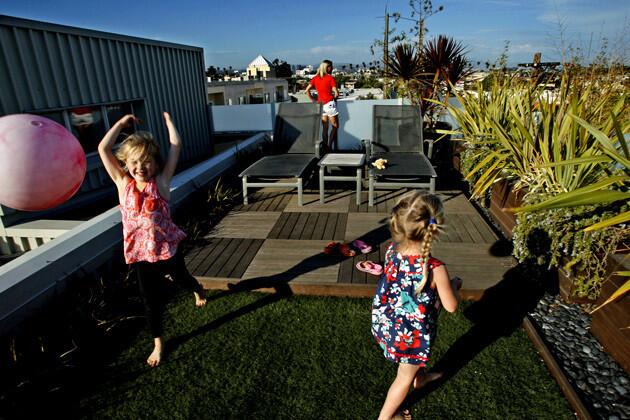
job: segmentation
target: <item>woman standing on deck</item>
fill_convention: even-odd
[[[338,119],[338,112],[336,104],[336,100],[339,95],[335,80],[331,75],[333,67],[332,61],[328,60],[323,60],[320,65],[316,74],[311,80],[306,88],[305,92],[310,100],[316,102],[310,93],[313,88],[317,91],[317,102],[323,104],[323,112],[322,117],[323,131],[322,135],[325,151],[332,151],[338,147],[337,142],[337,133],[339,124]],[[328,131],[329,122],[332,127],[329,136]]]

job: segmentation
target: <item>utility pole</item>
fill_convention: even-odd
[[[383,46],[383,51],[384,57],[383,55],[384,68],[383,91],[383,98],[388,100],[389,96],[387,80],[386,76],[388,71],[388,63],[389,59],[388,54],[388,46],[389,24],[389,15],[386,10],[385,19],[385,26]]]

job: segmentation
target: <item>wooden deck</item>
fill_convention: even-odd
[[[304,196],[304,207],[297,206],[297,194],[276,189],[261,189],[250,197],[250,204],[238,206],[225,217],[206,238],[204,242],[193,249],[186,255],[187,267],[207,288],[224,289],[231,283],[247,289],[279,289],[289,286],[294,293],[353,296],[372,296],[378,277],[358,271],[354,265],[360,260],[383,261],[385,250],[391,240],[387,224],[391,208],[406,190],[378,192],[374,207],[367,207],[367,194],[363,193],[361,205],[356,205],[354,193],[350,191],[338,191],[327,194],[326,204],[320,204],[317,191],[308,191]],[[434,244],[432,253],[437,258],[445,262],[451,276],[460,276],[464,281],[463,296],[470,298],[477,297],[500,280],[505,272],[515,264],[511,256],[494,256],[492,250],[498,238],[461,191],[441,191],[447,223],[444,234]],[[374,252],[349,258],[325,255],[322,251],[327,243],[334,240],[350,242],[355,239],[361,239],[374,246]]]

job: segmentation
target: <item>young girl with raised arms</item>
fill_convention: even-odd
[[[378,420],[392,419],[405,399],[412,383],[416,390],[441,375],[436,373],[428,374],[424,372],[436,334],[438,313],[440,304],[450,313],[456,310],[459,298],[451,283],[446,269],[442,262],[430,256],[431,245],[444,223],[443,206],[439,198],[434,195],[413,191],[404,195],[392,210],[390,228],[393,240],[386,252],[384,270],[377,287],[372,310],[372,333],[383,351],[386,359],[398,364],[397,375],[390,387]],[[410,418],[407,410],[403,417]]]
[[[187,235],[172,222],[169,209],[170,191],[170,183],[175,171],[181,148],[181,139],[169,114],[165,111],[163,115],[168,130],[170,145],[166,161],[162,162],[159,147],[149,132],[137,132],[128,136],[114,155],[113,147],[122,129],[138,120],[132,115],[127,115],[120,119],[106,134],[99,144],[98,150],[105,168],[117,187],[122,217],[124,254],[126,262],[135,270],[149,325],[153,338],[154,348],[146,362],[153,368],[160,363],[162,352],[162,290],[167,273],[176,282],[194,292],[196,307],[204,306],[206,301],[203,295],[203,288],[193,276],[187,271],[182,254],[178,252],[178,245]]]

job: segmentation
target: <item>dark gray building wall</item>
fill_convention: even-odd
[[[206,82],[202,48],[132,37],[17,18],[0,15],[0,116],[18,113],[56,113],[65,110],[65,124],[69,124],[68,109],[119,103],[133,103],[135,113],[144,114],[145,120],[140,128],[151,131],[165,150],[168,146],[168,137],[161,111],[169,111],[173,117],[184,142],[180,167],[210,154],[212,148],[206,108]],[[80,192],[68,204],[76,203],[81,197],[111,187],[111,182],[102,168],[96,153],[87,153],[88,173]],[[107,113],[102,113],[105,128],[116,121],[107,121]],[[15,213],[9,209],[1,208],[0,214]]]

